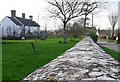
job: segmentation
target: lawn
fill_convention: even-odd
[[[55,38],[51,39],[43,40],[5,40],[3,41],[2,50],[2,79],[5,80],[20,80],[27,76],[29,74],[34,71],[38,68],[46,64],[52,60],[60,55],[68,49],[75,45],[79,40],[80,42],[80,39],[74,39],[74,41],[70,41],[70,39],[68,39],[66,44],[60,43],[60,41],[64,40],[61,38],[53,39]],[[35,46],[36,50],[35,49],[34,53],[32,47],[31,42],[33,42]]]
[[[1,82],[2,78],[2,44],[0,44],[0,82]]]
[[[101,47],[104,51],[112,56],[112,57],[120,62],[120,53],[116,51],[109,49],[105,47],[101,46]]]

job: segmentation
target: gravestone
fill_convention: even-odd
[[[41,40],[45,40],[46,39],[45,34],[44,30],[43,32],[42,30],[40,33],[40,38]]]

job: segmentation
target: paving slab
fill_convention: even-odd
[[[82,40],[82,41],[77,43],[75,46],[68,50],[60,56],[52,61],[36,70],[24,78],[23,80],[28,80],[32,81],[37,80],[48,80],[65,81],[70,80],[68,81],[78,80],[76,81],[90,80],[99,80],[101,82],[100,80],[102,80],[108,80],[104,82],[115,82],[120,81],[120,63],[113,58],[108,54],[107,54],[95,43],[93,41],[90,37],[87,37]],[[94,81],[91,81],[92,82]]]

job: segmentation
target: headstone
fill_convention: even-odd
[[[45,34],[44,30],[43,32],[42,30],[40,33],[40,38],[41,40],[45,40],[46,39]]]

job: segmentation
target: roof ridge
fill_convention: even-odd
[[[24,26],[24,24],[19,21],[15,16],[14,19]]]
[[[8,15],[8,19],[9,18],[13,21],[17,24],[18,23],[16,23],[17,21],[20,25],[25,26],[29,26],[40,27],[40,25],[34,21],[29,19],[26,19],[25,17],[25,19],[21,17],[16,17],[18,16],[14,17],[9,17]],[[15,22],[15,21],[16,21],[16,22]]]
[[[14,17],[6,16],[8,18],[14,23],[17,25],[23,25],[21,23],[17,21]]]
[[[31,21],[36,22],[27,18],[17,17],[15,18],[19,18]]]

